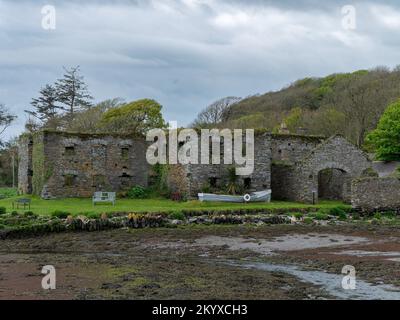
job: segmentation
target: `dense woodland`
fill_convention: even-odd
[[[376,128],[378,121],[389,104],[400,98],[400,67],[390,70],[384,67],[380,67],[372,70],[362,70],[352,73],[333,74],[323,78],[307,78],[299,80],[277,92],[271,92],[261,95],[253,96],[240,100],[225,108],[219,119],[211,124],[218,123],[218,127],[239,128],[266,128],[275,132],[284,121],[291,133],[303,133],[328,136],[338,133],[342,134],[359,147],[364,147],[365,138],[370,131]],[[194,123],[195,127],[207,127],[210,123],[201,120],[206,118],[204,113],[211,112],[210,108],[198,116]]]

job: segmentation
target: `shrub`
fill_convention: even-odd
[[[61,219],[66,219],[69,215],[69,213],[64,211],[58,210],[55,211],[51,213],[51,216],[54,217]]]
[[[206,184],[201,187],[201,192],[204,193],[210,193],[212,192],[211,188],[209,184]]]
[[[345,216],[346,214],[346,212],[340,207],[334,207],[329,210],[329,214],[334,216],[338,217],[344,214]]]
[[[4,207],[0,207],[0,215],[2,215],[6,214],[6,208]]]
[[[186,219],[185,215],[181,212],[173,212],[168,215],[168,217],[169,219],[174,220],[180,220],[182,221]]]
[[[347,220],[347,214],[345,212],[341,212],[340,214],[339,212],[338,219],[343,221],[346,220]]]
[[[329,218],[327,214],[323,212],[316,212],[314,215],[315,220],[328,220]]]
[[[89,219],[99,219],[101,214],[99,213],[92,212],[88,212],[83,214]]]
[[[392,211],[385,211],[387,212],[383,212],[382,215],[383,216],[386,218],[391,219],[395,218],[396,214]]]
[[[303,222],[306,224],[312,224],[313,223],[313,219],[311,217],[308,217],[304,218]]]
[[[380,214],[379,212],[374,214],[374,219],[379,220],[382,218],[381,212]]]
[[[148,197],[149,195],[149,190],[143,187],[139,186],[134,186],[134,187],[130,189],[127,193],[127,197],[131,199],[144,199]]]
[[[18,195],[18,193],[17,189],[11,188],[0,188],[0,198],[9,198],[14,197]]]
[[[18,212],[16,211],[12,211],[11,214],[11,216],[15,216],[13,217],[18,216]]]
[[[34,218],[38,217],[38,215],[31,211],[28,211],[24,213],[24,216],[27,217]]]

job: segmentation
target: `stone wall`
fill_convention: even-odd
[[[400,179],[391,177],[379,178],[371,178],[367,178],[355,179],[352,183],[352,206],[357,209],[360,209],[364,211],[387,210],[400,210]]]
[[[147,145],[144,139],[125,136],[116,136],[96,134],[76,134],[46,131],[35,136],[33,140],[33,175],[32,192],[45,198],[70,197],[91,197],[95,191],[124,191],[135,185],[148,186],[148,166],[145,158]],[[25,185],[26,177],[22,172],[20,179],[21,186]],[[21,154],[25,153],[26,143],[21,143]],[[26,161],[22,161],[22,170],[25,166]]]
[[[180,172],[180,177],[186,180],[181,184],[187,185],[188,195],[196,198],[198,193],[214,187],[210,184],[215,184],[217,189],[224,190],[229,180],[229,169],[233,165],[223,164],[223,143],[221,143],[221,164],[217,165],[210,164],[206,165],[202,164],[194,164],[184,165]],[[267,134],[255,135],[254,148],[254,173],[248,176],[238,176],[237,183],[243,186],[245,192],[268,189],[272,188],[271,187],[271,135]],[[177,193],[176,183],[169,183],[170,190]],[[177,170],[173,169],[168,175],[175,175]],[[168,180],[170,181],[174,179],[174,178]],[[182,173],[182,169],[185,173]]]
[[[46,131],[30,137],[22,136],[20,145],[19,188],[22,193],[33,193],[47,198],[62,197],[90,197],[96,191],[123,191],[135,185],[147,186],[150,172],[146,159],[146,150],[148,145],[144,139],[127,136],[100,134],[78,134]],[[308,137],[289,135],[273,135],[266,133],[257,133],[255,137],[254,172],[248,176],[237,176],[237,183],[243,186],[244,192],[258,191],[272,188],[272,197],[276,199],[311,203],[318,200],[318,190],[335,198],[342,193],[344,201],[350,201],[351,196],[350,189],[352,179],[362,176],[364,171],[373,167],[365,154],[341,136],[336,136],[325,140],[319,137]],[[171,191],[196,197],[197,193],[214,186],[220,191],[225,191],[229,178],[229,169],[233,165],[226,164],[214,165],[191,164],[187,165],[171,165],[167,179]],[[338,173],[333,180],[323,176],[319,179],[320,173],[327,169],[334,169]],[[223,164],[223,146],[222,142],[220,157]]]
[[[344,138],[338,135],[330,138],[320,144],[310,152],[304,155],[302,159],[295,164],[284,176],[279,177],[279,175],[273,173],[273,178],[285,179],[285,194],[290,196],[287,200],[309,203],[317,202],[319,197],[318,194],[318,179],[320,171],[327,169],[336,169],[346,173],[345,179],[343,181],[343,200],[350,203],[351,197],[351,180],[358,177],[362,176],[364,171],[372,167],[372,163],[364,153]]]
[[[190,181],[187,176],[187,166],[179,165],[172,165],[168,167],[167,184],[169,188],[172,192],[178,193],[182,195],[189,195],[190,193]]]
[[[305,136],[298,135],[272,134],[271,137],[271,145],[272,161],[277,163],[281,162],[288,163],[294,163],[300,160],[309,153],[321,143],[324,139],[323,137]]]
[[[28,194],[32,193],[32,148],[33,144],[32,137],[28,135],[24,135],[20,137],[18,147],[19,160],[18,175],[18,189],[19,193],[24,194]]]

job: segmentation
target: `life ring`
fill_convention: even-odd
[[[246,194],[246,196],[245,194],[243,198],[245,202],[250,202],[251,200],[251,196],[248,194]]]

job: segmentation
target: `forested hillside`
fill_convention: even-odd
[[[353,73],[333,74],[323,78],[307,78],[299,80],[287,87],[277,92],[269,92],[265,94],[244,99],[226,109],[219,125],[232,128],[267,128],[275,132],[281,123],[285,122],[289,130],[293,133],[299,132],[311,134],[320,134],[328,136],[337,133],[341,133],[358,146],[362,146],[367,133],[376,128],[379,119],[387,106],[392,102],[400,98],[400,67],[390,70],[384,67],[380,67],[372,70],[361,70]]]

